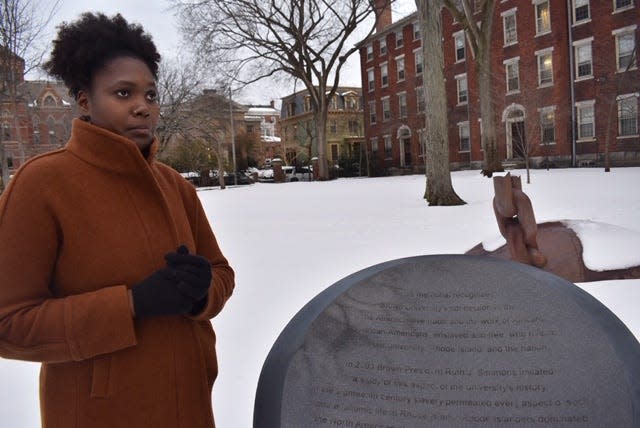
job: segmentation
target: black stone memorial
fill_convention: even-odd
[[[278,338],[266,360],[259,381],[254,410],[254,428],[360,427],[364,428],[457,427],[640,427],[640,345],[620,320],[597,300],[570,282],[533,267],[488,257],[457,256],[423,256],[391,261],[365,269],[332,285],[307,304],[292,320]]]

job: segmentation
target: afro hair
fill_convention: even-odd
[[[53,76],[62,80],[68,88],[71,95],[76,99],[80,90],[90,89],[93,75],[109,61],[120,56],[131,56],[145,62],[155,79],[158,77],[158,64],[161,58],[150,35],[146,34],[141,26],[136,24],[129,24],[119,13],[110,18],[100,12],[95,14],[87,12],[81,15],[80,19],[71,23],[63,22],[58,28],[57,38],[53,42],[53,48],[50,59],[43,65],[44,70]]]

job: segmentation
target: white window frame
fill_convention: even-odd
[[[551,33],[551,19],[550,0],[534,0],[533,2],[535,18],[536,22],[536,36],[539,36]],[[546,5],[546,10],[547,16],[546,20],[540,13],[540,6],[544,6],[542,5]],[[544,25],[546,22],[546,28]]]
[[[400,47],[404,46],[404,38],[403,29],[401,29],[395,33],[395,44],[396,48],[400,48]]]
[[[518,43],[517,24],[517,19],[516,14],[517,8],[512,8],[512,9],[505,11],[501,13],[503,25],[503,32],[504,46],[508,46],[513,45]],[[507,28],[507,21],[509,18],[513,18],[513,30]]]
[[[366,47],[366,59],[367,61],[371,61],[372,60],[374,55],[373,52],[373,46],[372,44],[368,44]]]
[[[594,71],[593,68],[593,54],[592,43],[594,39],[592,36],[588,38],[573,42],[573,51],[575,67],[575,80],[577,81],[589,79],[592,79]],[[580,75],[580,67],[585,65],[588,63],[586,61],[580,61],[580,56],[578,52],[588,48],[589,55],[589,61],[588,61],[590,73],[586,74]]]
[[[585,101],[576,102],[575,106],[576,110],[577,128],[577,141],[594,141],[596,136],[595,123],[595,100],[589,100]],[[583,135],[582,128],[583,123],[582,118],[582,112],[589,109],[591,110],[591,122],[587,122],[592,125],[591,134],[593,135]]]
[[[378,137],[372,137],[370,140],[371,147],[371,151],[374,155],[375,154],[378,152]]]
[[[638,137],[639,133],[638,122],[638,98],[640,97],[640,93],[633,93],[629,94],[625,94],[617,96],[618,138],[625,138]],[[634,121],[633,126],[635,129],[635,133],[623,133],[623,123],[622,121],[623,117],[621,113],[623,112],[623,103],[627,102],[632,105],[631,109],[633,114],[629,117]],[[626,110],[629,107],[625,107]]]
[[[386,40],[386,36],[379,40],[379,54],[380,56],[384,56],[387,54],[388,50]]]
[[[554,82],[553,69],[553,57],[552,53],[553,51],[553,47],[548,48],[544,49],[534,52],[537,58],[538,76],[538,87],[545,87],[552,86]],[[550,72],[550,81],[543,81],[543,74],[546,70],[545,65],[545,57],[549,57],[551,63]]]
[[[372,124],[376,124],[377,122],[376,102],[377,101],[369,101],[368,106],[369,104],[369,123]]]
[[[613,30],[612,33],[615,39],[616,59],[616,66],[617,72],[625,72],[627,68],[627,65],[622,66],[620,60],[620,38],[624,36],[630,36],[631,40],[633,44],[630,53],[631,57],[630,60],[634,60],[634,62],[629,69],[634,71],[637,67],[637,62],[638,52],[634,57],[633,53],[637,43],[636,38],[636,33],[637,25],[633,25],[625,27],[619,29]]]
[[[397,93],[398,99],[399,117],[404,118],[408,117],[407,97],[405,91]]]
[[[515,94],[520,93],[519,64],[520,56],[512,58],[502,61],[505,67],[506,89],[506,95]],[[510,83],[511,79],[515,79],[517,84],[517,88],[510,88]],[[514,66],[516,74],[515,77],[510,77],[510,71]]]
[[[574,26],[589,22],[591,21],[590,0],[572,0],[572,10],[573,24]],[[578,21],[576,16],[577,16],[576,12],[578,8],[582,8],[586,6],[587,17],[583,18]]]
[[[397,82],[405,81],[406,75],[405,60],[404,55],[402,55],[395,58],[396,62],[396,72]]]
[[[392,159],[393,153],[393,144],[391,135],[387,134],[383,136],[384,148],[385,158],[388,159]]]
[[[470,152],[471,147],[470,128],[469,121],[465,121],[457,123],[458,129],[459,144],[458,151],[462,153]],[[467,148],[463,147],[463,136],[464,132],[462,131],[466,131],[466,144]]]
[[[388,87],[389,85],[388,62],[383,62],[385,63],[380,64],[381,85],[382,88]]]
[[[368,69],[367,70],[367,80],[368,88],[369,92],[373,92],[375,89],[375,72],[374,68],[370,68]]]
[[[455,76],[456,82],[457,101],[457,105],[464,105],[468,103],[469,96],[468,83],[466,72]]]
[[[382,121],[385,122],[391,120],[391,109],[390,96],[386,96],[381,98],[382,112]]]
[[[614,13],[620,12],[632,9],[634,8],[634,0],[629,0],[629,2],[627,5],[619,6],[618,4],[618,0],[613,0],[613,9]]]
[[[454,42],[454,55],[456,63],[462,62],[466,60],[466,46],[465,33],[463,29],[453,34]],[[461,41],[461,48],[458,46]],[[460,57],[460,51],[462,54]]]
[[[421,40],[421,31],[420,27],[419,22],[415,22],[411,25],[413,25],[413,36],[414,40]]]
[[[540,128],[540,144],[544,146],[552,145],[556,144],[557,135],[556,130],[556,125],[555,114],[556,106],[550,106],[544,107],[538,109],[539,114]],[[553,140],[544,142],[545,128],[545,124],[552,123],[553,135]],[[551,121],[546,121],[545,116],[549,114],[551,113]]]
[[[414,50],[414,58],[416,75],[421,75],[423,72],[424,64],[422,48],[419,48]]]

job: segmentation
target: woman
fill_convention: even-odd
[[[74,120],[71,137],[64,149],[32,159],[18,171],[0,200],[0,357],[42,362],[40,392],[42,419],[44,428],[155,427],[212,427],[211,389],[217,373],[214,333],[209,320],[220,311],[234,288],[234,273],[219,248],[194,188],[172,169],[154,160],[158,142],[153,137],[160,116],[156,85],[159,57],[151,38],[138,26],[129,24],[119,15],[109,18],[101,14],[84,14],[77,22],[61,25],[46,71],[64,81],[77,101],[83,117]]]

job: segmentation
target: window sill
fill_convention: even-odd
[[[633,66],[628,69],[624,68],[626,69],[619,69],[615,72],[619,74],[621,73],[625,73],[627,71],[632,71],[637,70],[637,66]]]
[[[464,59],[460,59],[456,60],[454,64],[457,64],[464,63],[466,58]]]
[[[597,141],[596,138],[590,137],[591,138],[577,139],[576,142],[579,143],[584,143],[595,142]]]
[[[548,83],[540,84],[538,87],[538,89],[542,89],[546,88],[553,87],[553,82]]]
[[[552,32],[551,30],[547,30],[547,31],[539,33],[536,33],[535,37],[540,37],[551,34]]]
[[[466,149],[468,150],[459,150],[458,153],[470,153],[470,149]]]
[[[576,83],[579,82],[590,80],[592,80],[594,78],[593,75],[591,75],[587,76],[577,77],[575,80]]]
[[[503,48],[507,48],[508,47],[517,45],[518,43],[517,41],[513,41],[515,42],[505,43],[503,46]]]
[[[581,25],[584,24],[589,23],[591,22],[591,18],[588,18],[577,22],[574,22],[572,25],[572,27],[576,27]]]
[[[636,5],[632,4],[631,5],[621,8],[617,9],[612,12],[612,16],[613,15],[624,12],[629,10],[633,10],[635,6]]]
[[[519,90],[515,90],[507,92],[505,95],[507,95],[507,96],[520,94],[520,90],[518,89]]]
[[[636,134],[632,135],[620,135],[615,138],[618,140],[623,140],[636,139],[640,137],[640,134]]]
[[[458,107],[467,106],[468,104],[468,102],[458,102],[456,106]]]
[[[543,142],[539,145],[541,145],[541,147],[554,146],[556,145],[556,142],[554,141],[552,142]]]

